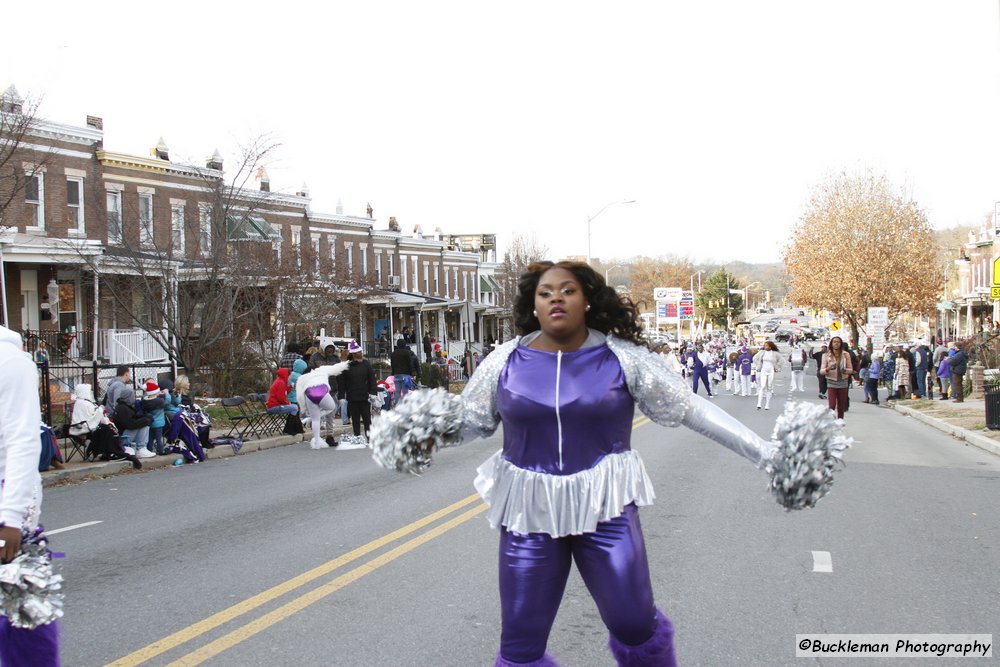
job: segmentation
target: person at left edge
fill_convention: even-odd
[[[0,504],[0,561],[9,563],[20,551],[22,530],[34,530],[39,523],[42,494],[41,478],[38,471],[41,443],[39,435],[40,409],[38,394],[34,389],[39,381],[37,369],[31,358],[22,349],[22,340],[19,334],[0,326],[0,413],[0,476],[3,480]],[[30,629],[14,627],[5,616],[0,616],[0,664],[14,666],[27,665],[45,667],[59,665],[58,620]]]

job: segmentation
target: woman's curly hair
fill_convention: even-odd
[[[514,305],[514,322],[519,332],[523,335],[540,329],[540,323],[533,313],[536,289],[542,274],[553,268],[561,268],[571,272],[581,285],[586,299],[591,307],[585,314],[586,325],[605,334],[611,334],[639,345],[645,345],[638,319],[638,309],[628,297],[621,296],[611,287],[607,285],[603,277],[586,263],[564,261],[556,263],[549,261],[539,261],[529,265],[518,281],[518,292]]]

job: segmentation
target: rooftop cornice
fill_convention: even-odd
[[[94,128],[77,126],[36,118],[32,122],[29,132],[30,135],[83,144],[93,144],[103,140],[103,131]]]
[[[96,157],[102,165],[162,174],[173,174],[199,178],[222,179],[223,175],[221,171],[204,167],[174,163],[151,157],[145,157],[103,150],[99,150]]]

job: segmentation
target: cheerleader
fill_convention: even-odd
[[[502,628],[496,666],[558,664],[545,650],[572,563],[576,564],[609,631],[609,647],[618,665],[676,665],[671,620],[655,605],[638,509],[654,500],[652,484],[639,454],[629,446],[635,407],[661,425],[686,425],[772,472],[771,489],[789,509],[813,504],[828,488],[833,462],[850,442],[840,434],[832,414],[820,406],[798,404],[786,409],[787,427],[778,427],[776,443],[764,440],[707,399],[692,393],[682,377],[669,369],[665,359],[644,347],[635,305],[606,285],[602,276],[585,264],[573,262],[531,264],[520,280],[513,315],[523,336],[499,347],[484,360],[459,398],[442,390],[417,390],[376,421],[372,430],[373,457],[380,465],[401,471],[423,471],[436,447],[462,442],[462,432],[487,437],[503,422],[503,447],[480,467],[474,484],[488,506],[487,518],[500,535],[499,580]]]

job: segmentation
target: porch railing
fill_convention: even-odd
[[[169,358],[168,352],[149,332],[138,329],[121,330],[117,329],[100,330],[99,347],[99,355],[111,364],[122,364],[145,363],[165,360]],[[162,331],[161,335],[166,337],[166,332]]]

